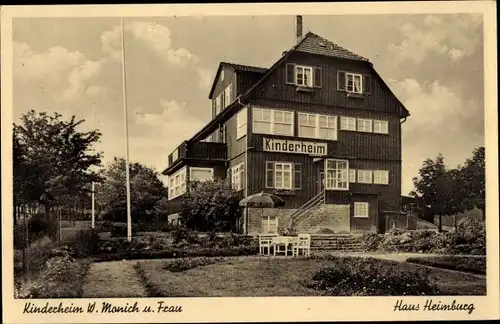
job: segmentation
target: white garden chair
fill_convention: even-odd
[[[273,247],[274,246],[273,239],[279,236],[277,235],[279,234],[259,234],[259,255],[266,255],[270,255],[271,247]],[[267,249],[267,253],[266,254],[263,252]]]
[[[300,234],[299,233],[297,242],[293,245],[293,256],[299,256],[301,251],[303,251],[303,255],[308,256],[310,256],[311,244],[311,235],[309,234]]]

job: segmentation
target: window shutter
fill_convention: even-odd
[[[241,179],[240,180],[241,185],[241,189],[246,188],[246,184],[245,169],[245,164],[242,163],[239,170]]]
[[[344,71],[338,71],[337,74],[337,90],[341,91],[345,91],[346,89],[346,75]]]
[[[364,75],[363,82],[363,93],[366,94],[370,94],[371,92],[371,76],[369,75]]]
[[[314,69],[314,87],[321,88],[322,84],[322,69],[318,67],[317,67],[315,68]]]
[[[274,162],[266,162],[266,188],[274,188]]]
[[[301,179],[301,164],[299,163],[295,163],[294,166],[294,176],[293,185],[294,189],[299,189],[300,191],[302,182]]]
[[[286,83],[289,84],[295,84],[295,64],[289,63],[287,63],[286,66]]]
[[[216,105],[215,101],[217,100],[213,99],[212,102],[212,115],[214,119],[216,116]]]

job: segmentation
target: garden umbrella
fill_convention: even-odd
[[[286,205],[285,204],[285,201],[282,199],[272,194],[262,192],[257,194],[251,195],[243,199],[239,202],[239,206],[243,207],[254,208],[272,208]]]
[[[272,194],[262,192],[257,194],[251,195],[243,199],[239,202],[239,206],[243,207],[252,208],[261,208],[262,216],[264,215],[263,208],[273,208],[285,205],[285,201],[282,199]]]

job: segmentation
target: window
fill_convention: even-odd
[[[348,190],[348,161],[344,160],[327,159],[325,169],[325,188],[332,190]]]
[[[224,91],[224,102],[225,108],[231,104],[232,102],[232,84],[229,84]]]
[[[232,176],[231,182],[232,184],[232,188],[236,190],[242,190],[244,187],[244,163],[240,163],[232,168],[231,172]]]
[[[268,161],[266,164],[266,188],[285,189],[291,190],[292,189],[296,189],[300,190],[302,182],[301,179],[301,174],[302,168],[300,163],[280,162],[272,162]]]
[[[185,193],[186,191],[186,167],[184,167],[169,177],[169,194],[168,199],[170,200],[179,196]]]
[[[355,183],[356,181],[356,170],[354,169],[349,169],[349,182],[351,183]]]
[[[282,135],[293,136],[293,128],[294,124],[293,119],[293,112],[281,110],[275,110],[263,108],[253,108],[253,132],[256,133],[267,134]]]
[[[311,87],[313,86],[312,75],[312,68],[303,66],[296,65],[295,68],[295,76],[296,84],[299,86]]]
[[[275,174],[274,188],[279,189],[292,189],[292,164],[290,163],[275,163],[275,171],[274,176]]]
[[[221,76],[220,77],[222,82],[224,79],[224,71],[222,68],[221,72]]]
[[[172,153],[172,163],[174,163],[179,157],[179,150],[177,147]]]
[[[212,168],[208,168],[190,167],[190,180],[193,181],[201,181],[199,182],[209,181],[213,180],[213,170]]]
[[[298,114],[299,122],[299,137],[317,138],[322,139],[337,140],[337,121],[336,116],[318,115],[314,114],[300,113]]]
[[[372,170],[357,170],[358,176],[358,183],[372,183]]]
[[[372,132],[372,120],[368,119],[358,119],[357,124],[358,122],[358,131],[363,132]]]
[[[369,209],[369,204],[366,202],[354,202],[354,217],[363,217],[368,218],[369,216],[368,207]]]
[[[247,108],[243,108],[237,115],[237,140],[247,134]]]
[[[289,62],[286,66],[286,83],[295,85],[301,87],[305,87],[310,88],[314,87],[321,88],[322,78],[321,68],[317,67],[314,67],[298,65]]]
[[[277,233],[278,231],[278,217],[276,216],[262,216],[261,221],[261,233],[266,234],[273,233]]]
[[[352,131],[356,131],[356,119],[351,117],[341,117],[341,129],[344,130]]]
[[[363,92],[362,89],[362,76],[361,74],[357,74],[351,73],[346,72],[346,91],[349,92],[357,93],[361,94]]]
[[[385,184],[385,185],[389,184],[389,171],[385,170],[375,170],[373,173],[373,183],[376,184]]]
[[[215,102],[215,116],[217,116],[221,111],[222,101],[221,103],[222,98],[220,94],[219,96],[216,97]]]
[[[388,121],[374,120],[373,123],[373,132],[375,133],[384,134],[388,134]]]

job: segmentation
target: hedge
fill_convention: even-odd
[[[486,258],[484,257],[453,256],[440,256],[436,257],[410,258],[408,258],[406,262],[412,263],[430,266],[440,268],[480,274],[486,275]]]

